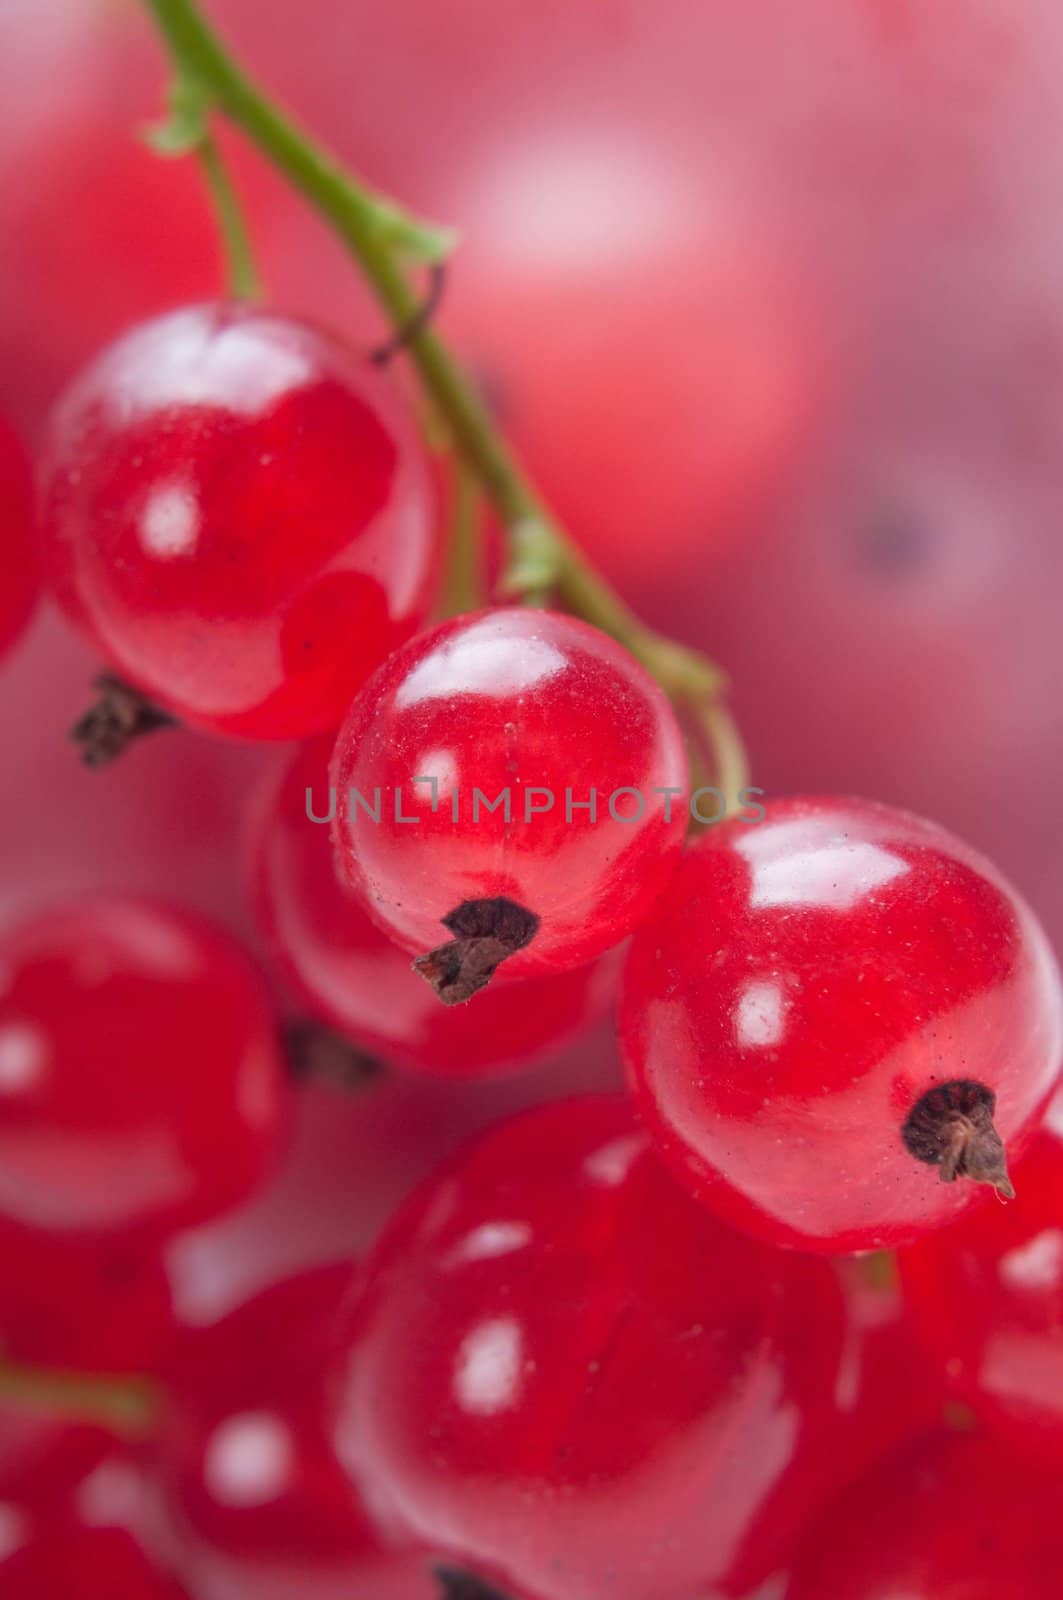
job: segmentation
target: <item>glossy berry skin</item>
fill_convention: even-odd
[[[181,310],[143,324],[109,347],[70,387],[53,415],[42,476],[42,522],[47,573],[61,604],[115,669],[179,719],[218,733],[261,739],[288,739],[336,726],[367,673],[424,620],[432,592],[438,537],[431,470],[408,417],[386,379],[367,362],[316,328],[253,309],[217,304]]]
[[[470,1005],[444,1007],[412,968],[409,954],[396,946],[369,918],[358,899],[339,882],[328,829],[308,820],[307,789],[321,815],[328,786],[329,745],[323,741],[301,749],[274,783],[258,816],[252,842],[251,888],[258,919],[279,967],[304,1006],[369,1055],[418,1072],[455,1079],[486,1076],[516,1068],[574,1036],[603,1012],[613,996],[618,975],[616,956],[553,976],[491,985]]]
[[[623,982],[622,1038],[632,1089],[659,1148],[691,1190],[722,1217],[774,1243],[839,1253],[902,1243],[960,1214],[988,1189],[961,1176],[945,1184],[935,1166],[910,1154],[901,1131],[923,1094],[955,1079],[970,1080],[996,1096],[993,1120],[1007,1152],[1016,1157],[1060,1070],[1062,1008],[1058,972],[1035,917],[991,865],[942,829],[908,814],[862,800],[803,798],[769,802],[764,822],[725,824],[693,847],[658,911],[635,941]]]
[[[37,570],[32,534],[31,505],[32,501],[30,468],[20,442],[4,420],[0,416],[0,535],[3,551],[3,580],[0,584],[0,656],[11,646],[30,616],[37,591]]]
[[[1009,1207],[984,1207],[940,1235],[925,1239],[899,1255],[902,1279],[913,1325],[953,1395],[974,1411],[981,1423],[1016,1450],[1056,1469],[1063,1460],[1063,1230],[1059,1197],[1063,1191],[1063,1140],[1047,1125],[1038,1134],[1016,1172],[1017,1203]]]
[[[18,1542],[5,1560],[0,1546],[0,1591],[6,1600],[112,1600],[189,1600],[184,1591],[171,1577],[153,1565],[128,1532],[118,1528],[89,1526],[65,1520],[55,1525],[46,1523],[34,1528],[24,1542]],[[12,1538],[17,1541],[18,1513],[10,1513]]]
[[[940,1600],[1053,1600],[1058,1593],[1063,1540],[1058,1480],[1020,1472],[984,1438],[958,1435],[924,1440],[882,1463],[835,1503],[811,1534],[784,1592],[784,1600]]]
[[[0,1215],[23,1225],[66,1235],[155,1237],[212,1216],[244,1196],[269,1168],[284,1128],[289,1101],[274,1017],[262,980],[229,936],[188,912],[147,900],[115,896],[58,906],[4,932],[0,947]]]
[[[465,902],[504,897],[539,918],[538,932],[501,967],[507,978],[554,972],[586,963],[621,941],[647,913],[677,865],[687,819],[688,771],[681,733],[663,693],[622,648],[585,623],[553,613],[505,608],[453,619],[411,642],[380,669],[355,703],[338,739],[331,773],[338,799],[334,835],[342,871],[382,929],[415,954],[431,951],[446,937],[441,921]],[[351,818],[350,791],[370,800],[381,789],[381,822],[373,823],[359,805]],[[511,822],[499,809],[473,808],[477,789],[489,803],[510,792]],[[612,816],[607,802],[622,787],[637,789],[642,797],[619,796]],[[575,806],[587,800],[597,790],[597,820]],[[435,778],[438,807],[433,813],[433,788],[418,777]],[[396,793],[404,815],[417,822],[396,822]],[[566,790],[571,790],[572,809],[566,819]],[[674,788],[671,798],[654,790]]]
[[[154,1372],[177,1327],[164,1263],[153,1253],[141,1253],[122,1244],[97,1246],[28,1232],[6,1223],[0,1226],[0,1348],[6,1361],[35,1368],[100,1375]],[[15,1500],[23,1507],[55,1506],[77,1485],[115,1443],[108,1428],[65,1417],[62,1412],[23,1405],[0,1397],[0,1502]]]
[[[834,1275],[825,1263],[768,1252],[721,1225],[686,1197],[653,1155],[623,1098],[561,1101],[504,1123],[441,1169],[401,1210],[372,1257],[340,1426],[340,1448],[387,1524],[444,1551],[456,1562],[544,1600],[677,1600],[733,1581],[752,1558],[768,1564],[783,1533],[790,1477],[830,1401],[838,1375],[842,1311]]]
[[[428,1599],[429,1588],[421,1560],[383,1548],[350,1480],[337,1459],[331,1434],[337,1374],[349,1345],[358,1285],[357,1270],[344,1263],[314,1268],[273,1285],[212,1326],[188,1332],[164,1374],[171,1405],[158,1446],[160,1480],[175,1553],[198,1595],[239,1581],[243,1592],[314,1600],[333,1593],[368,1600],[405,1575],[409,1600]]]

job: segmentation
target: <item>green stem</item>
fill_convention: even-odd
[[[655,674],[670,693],[702,694],[716,692],[723,685],[720,673],[703,658],[646,629],[565,537],[496,430],[485,404],[433,329],[423,328],[410,340],[409,349],[428,392],[447,423],[459,451],[477,477],[512,540],[513,554],[505,579],[505,592],[514,599],[541,598],[550,593],[624,644]],[[145,0],[164,34],[180,74],[199,85],[210,98],[302,192],[334,228],[356,258],[393,326],[404,329],[415,319],[420,303],[399,258],[416,244],[424,257],[449,242],[441,231],[421,225],[350,177],[325,150],[274,107],[235,63],[192,0]]]
[[[418,327],[407,347],[435,409],[447,425],[456,448],[497,513],[509,540],[510,556],[503,578],[502,593],[525,604],[556,601],[617,639],[651,672],[669,695],[681,703],[711,700],[723,694],[727,680],[706,657],[648,629],[584,558],[560,528],[498,432],[479,394],[432,327]],[[193,0],[144,0],[156,19],[173,58],[179,81],[196,87],[204,102],[226,114],[327,220],[356,259],[394,329],[415,327],[420,301],[406,274],[406,262],[438,260],[453,244],[452,234],[418,221],[357,181],[269,100],[235,62]]]
[[[151,1433],[161,1405],[161,1397],[151,1383],[143,1378],[128,1376],[94,1376],[4,1362],[0,1362],[0,1400],[6,1405],[67,1420],[100,1424],[125,1437],[137,1438]]]
[[[458,615],[478,609],[483,603],[483,576],[481,567],[479,529],[481,507],[478,484],[464,463],[455,463],[455,479],[451,520],[450,543],[442,601],[443,614],[449,616]]]
[[[211,199],[224,245],[228,269],[228,285],[234,299],[253,300],[260,297],[261,287],[250,240],[238,198],[213,135],[205,131],[197,145],[197,153]]]

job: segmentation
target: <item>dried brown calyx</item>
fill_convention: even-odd
[[[454,936],[453,940],[414,961],[413,966],[430,984],[444,1005],[464,1003],[488,983],[501,962],[527,946],[538,931],[540,918],[524,907],[503,897],[489,899],[467,900],[441,920]]]
[[[923,1094],[913,1107],[901,1130],[905,1146],[916,1159],[938,1167],[941,1182],[954,1182],[958,1177],[989,1184],[1004,1198],[1012,1199],[1015,1193],[1008,1174],[1004,1145],[994,1125],[995,1093],[976,1081],[961,1079],[940,1084]]]
[[[71,730],[70,738],[78,745],[84,764],[94,769],[104,767],[124,753],[130,744],[157,730],[178,726],[176,719],[144,697],[137,689],[112,674],[102,674],[93,681],[98,698]]]

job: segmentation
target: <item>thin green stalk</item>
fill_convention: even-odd
[[[352,178],[332,157],[272,104],[233,60],[193,0],[145,0],[158,22],[181,78],[198,85],[205,99],[225,113],[293,183],[334,228],[356,258],[394,327],[407,328],[417,315],[419,300],[407,277],[403,260],[437,260],[454,241],[447,231],[420,223]],[[410,340],[409,349],[428,392],[448,426],[459,451],[476,474],[512,541],[513,555],[505,579],[505,590],[514,600],[551,594],[627,646],[660,680],[669,693],[703,694],[717,692],[723,679],[706,659],[646,629],[565,537],[496,430],[487,408],[433,329],[424,327]]]
[[[151,1383],[139,1377],[89,1375],[4,1362],[0,1362],[0,1399],[3,1403],[35,1414],[100,1424],[125,1437],[138,1438],[150,1434],[160,1408],[161,1396]]]
[[[211,199],[222,238],[227,262],[229,292],[236,300],[252,300],[260,297],[261,287],[250,239],[238,198],[214,137],[206,130],[198,141],[197,154]]]
[[[645,666],[674,700],[684,703],[711,701],[722,695],[727,683],[720,669],[702,655],[646,628],[580,553],[555,521],[498,431],[480,395],[431,326],[418,326],[420,301],[406,274],[408,264],[437,262],[454,246],[452,232],[419,221],[351,176],[327,152],[275,106],[237,64],[193,0],[144,0],[164,36],[193,118],[208,108],[222,111],[303,194],[346,243],[396,331],[416,328],[406,346],[438,415],[444,420],[457,450],[498,515],[510,544],[501,591],[512,600],[535,604],[556,601],[617,639]]]
[[[455,464],[455,480],[447,565],[442,598],[443,614],[449,616],[458,615],[475,610],[483,604],[483,576],[481,562],[480,519],[481,513],[480,492],[477,482],[464,463]]]

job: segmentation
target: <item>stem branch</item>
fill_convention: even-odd
[[[160,1407],[160,1396],[150,1382],[140,1377],[124,1376],[104,1377],[0,1362],[0,1399],[4,1404],[38,1414],[53,1415],[64,1420],[98,1423],[125,1437],[138,1438],[150,1433]]]
[[[146,0],[169,47],[179,77],[234,122],[325,218],[353,255],[395,330],[409,331],[407,347],[437,412],[446,423],[458,452],[477,479],[506,531],[512,553],[503,578],[503,594],[520,603],[544,603],[553,599],[617,639],[652,673],[671,697],[684,702],[716,699],[726,689],[723,674],[705,657],[649,630],[582,556],[556,522],[495,427],[487,407],[437,333],[420,319],[421,303],[407,276],[407,262],[438,262],[454,245],[452,232],[420,222],[352,177],[327,152],[270,102],[233,59],[193,0]]]
[[[261,288],[250,240],[237,196],[213,135],[205,131],[198,144],[198,156],[213,206],[224,245],[228,270],[229,290],[234,299],[253,300],[260,297]]]

